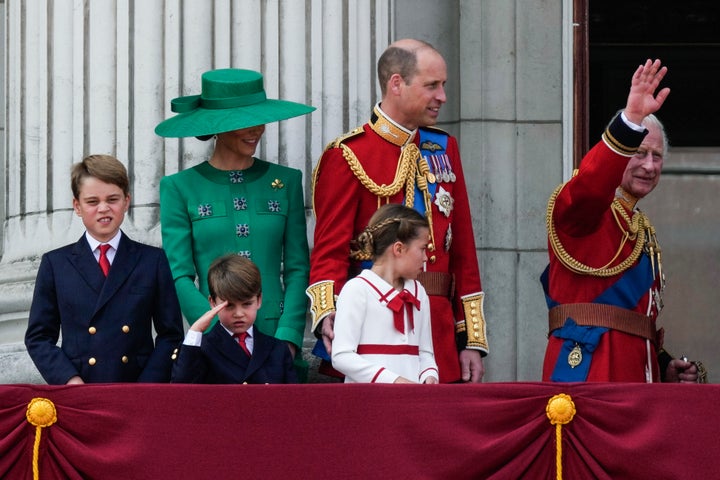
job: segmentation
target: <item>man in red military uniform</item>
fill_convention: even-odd
[[[547,218],[550,264],[542,278],[549,309],[550,332],[543,370],[543,381],[607,381],[652,382],[661,380],[694,382],[697,378],[697,366],[685,359],[670,359],[667,353],[662,370],[657,360],[662,347],[662,336],[656,334],[655,321],[661,309],[664,283],[659,245],[651,222],[636,206],[637,201],[651,192],[659,182],[664,157],[667,153],[667,141],[663,126],[653,114],[659,109],[669,94],[667,87],[654,94],[667,70],[658,60],[648,61],[633,74],[626,107],[607,127],[600,142],[586,155],[573,178],[556,189],[549,201]]]
[[[331,348],[334,299],[346,281],[360,272],[361,264],[350,259],[350,244],[365,227],[371,215],[384,203],[404,203],[417,209],[426,215],[431,225],[431,244],[428,249],[427,271],[419,278],[430,296],[433,344],[441,382],[480,381],[484,373],[482,358],[488,351],[482,293],[468,198],[456,139],[441,130],[427,127],[436,124],[440,107],[446,100],[444,87],[447,77],[445,60],[431,45],[417,40],[405,39],[391,44],[378,61],[378,73],[383,99],[374,109],[369,122],[329,143],[313,174],[313,204],[316,220],[308,293],[313,317],[313,331],[322,335],[326,350]]]

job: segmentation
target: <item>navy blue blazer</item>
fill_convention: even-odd
[[[182,345],[172,369],[172,383],[183,383],[230,384],[263,384],[298,383],[297,376],[290,351],[285,342],[260,332],[256,325],[253,329],[253,352],[251,358],[246,355],[238,343],[220,324],[216,323],[202,338],[201,347]]]
[[[29,355],[48,384],[64,384],[77,374],[87,383],[114,382],[169,382],[173,351],[182,341],[184,334],[181,312],[167,258],[162,249],[133,241],[123,233],[107,279],[103,274],[84,235],[77,242],[43,254],[38,271],[25,339]],[[62,336],[61,346],[56,345],[61,332]],[[157,336],[153,340],[153,326]]]

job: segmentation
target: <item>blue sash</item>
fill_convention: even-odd
[[[447,134],[433,130],[429,130],[421,128],[418,130],[420,150],[422,156],[427,158],[431,155],[444,155],[447,148],[448,136]],[[425,206],[423,193],[416,185],[415,190],[414,203],[413,208],[422,214],[425,214]],[[434,196],[437,188],[437,183],[428,183],[428,189],[431,200]],[[438,174],[434,169],[433,163],[428,160],[428,166],[433,174]],[[424,149],[423,146],[433,144],[434,149]],[[437,149],[438,145],[441,148]]]
[[[568,317],[563,327],[552,331],[553,336],[564,340],[553,371],[550,380],[556,382],[571,382],[586,381],[592,360],[592,356],[594,351],[597,347],[602,336],[609,329],[601,327],[578,326],[572,319]],[[580,363],[573,367],[569,362],[569,358],[572,352],[575,348],[579,348],[582,356]]]
[[[326,361],[331,362],[331,358],[326,349],[322,340],[318,338],[312,351],[312,354]]]
[[[586,381],[592,359],[592,355],[602,336],[609,329],[602,327],[579,326],[569,317],[563,327],[552,332],[552,336],[565,340],[550,380],[559,382]],[[597,297],[592,303],[606,304],[628,309],[634,309],[642,297],[652,286],[654,281],[651,263],[648,256],[643,253],[635,266],[628,270],[614,283]],[[549,265],[540,277],[549,309],[559,304],[549,296]],[[576,345],[580,347],[583,359],[581,363],[573,368],[567,361],[568,357]]]

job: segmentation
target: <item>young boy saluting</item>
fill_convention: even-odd
[[[280,383],[298,383],[290,350],[285,343],[259,331],[253,324],[262,302],[260,272],[253,262],[242,256],[231,254],[215,259],[208,271],[209,303],[212,308],[191,325],[173,367],[172,383],[199,383],[222,384],[248,383],[253,384]],[[216,314],[220,320],[203,336]]]
[[[73,166],[71,177],[74,211],[82,219],[86,231],[79,241],[44,254],[38,271],[25,339],[28,353],[46,382],[54,385],[111,382],[167,382],[170,378],[172,352],[183,339],[182,318],[168,261],[162,249],[133,241],[119,230],[130,204],[129,181],[126,169],[120,161],[110,155],[91,155]],[[62,332],[62,346],[56,345]],[[153,326],[157,335],[153,340]]]

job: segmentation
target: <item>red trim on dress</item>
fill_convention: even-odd
[[[361,355],[366,354],[393,355],[419,355],[419,349],[417,345],[395,345],[373,344],[362,344],[357,346],[357,353]]]

